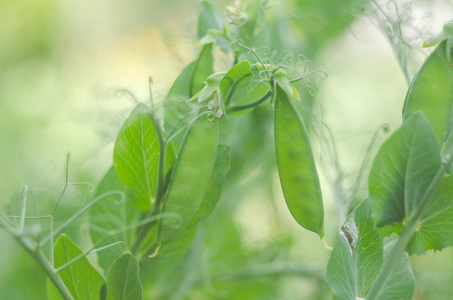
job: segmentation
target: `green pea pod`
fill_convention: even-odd
[[[183,230],[199,209],[209,184],[210,178],[213,171],[216,159],[219,140],[219,119],[210,120],[205,116],[199,116],[191,125],[184,137],[172,172],[162,209],[162,213],[176,213],[181,217],[181,221],[175,218],[164,218],[160,220],[157,241],[162,242],[170,238]]]
[[[276,101],[274,125],[276,151],[279,175],[285,200],[290,211],[296,221],[303,227],[318,234],[322,238],[324,235],[324,217],[322,196],[317,171],[305,126],[301,117],[296,109],[291,102],[291,97],[277,85],[276,90]]]
[[[413,79],[407,94],[403,110],[403,119],[406,120],[414,113],[421,110],[428,120],[434,132],[439,143],[442,145],[453,128],[453,115],[452,111],[453,105],[453,67],[448,59],[446,51],[447,47],[446,40],[437,46],[437,47],[426,60],[419,71]]]

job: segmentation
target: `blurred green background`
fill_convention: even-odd
[[[0,208],[11,214],[17,213],[22,187],[29,186],[35,192],[29,206],[44,215],[63,188],[66,154],[71,151],[69,174],[71,181],[82,181],[96,185],[112,163],[113,142],[122,123],[135,103],[115,90],[125,87],[134,93],[139,101],[149,102],[148,75],[153,77],[153,98],[162,102],[175,77],[196,55],[196,23],[200,1],[195,0],[75,1],[0,0]],[[232,141],[234,159],[221,202],[200,232],[188,257],[180,266],[180,277],[169,277],[170,282],[159,282],[147,297],[158,299],[328,299],[330,295],[323,280],[329,253],[315,235],[301,229],[291,217],[283,201],[273,158],[272,129],[267,121],[271,113],[265,107],[254,110],[254,119],[240,115],[232,127],[242,131],[242,137]],[[270,48],[277,51],[288,49],[303,54],[313,62],[314,68],[326,71],[329,79],[320,81],[311,114],[329,126],[336,143],[345,196],[349,193],[373,135],[382,124],[389,124],[392,130],[399,125],[407,84],[389,42],[377,26],[370,4],[357,0],[282,0],[269,10]],[[45,275],[5,231],[0,230],[0,299],[45,299]],[[407,33],[407,41],[413,44],[407,70],[413,76],[430,50],[419,49],[423,38],[440,31],[444,23],[450,20],[453,12],[452,1],[412,1],[410,9],[400,0]],[[453,292],[453,250],[448,250],[410,258],[417,281],[415,299],[450,299]],[[326,240],[333,245],[338,227],[332,187],[333,175],[332,159],[325,156],[325,145],[314,137],[314,146],[321,177],[326,209]],[[93,197],[89,186],[74,186],[65,195],[57,219],[62,220]],[[85,216],[66,230],[82,248],[89,246]],[[194,270],[205,264],[212,273],[199,280],[191,280]],[[225,8],[234,1],[212,1],[213,5],[226,22]],[[217,70],[225,70],[232,61],[226,57],[216,61]],[[386,134],[380,134],[373,150],[385,139]],[[384,2],[379,2],[391,16],[392,8]],[[46,231],[47,222],[39,225]]]

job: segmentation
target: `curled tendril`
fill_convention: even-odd
[[[261,84],[259,83],[264,84],[264,83],[269,81],[269,79],[261,78],[263,79],[253,79],[247,82],[245,86],[246,90],[248,93],[252,93],[254,90],[252,86],[252,85]]]
[[[269,47],[260,47],[258,48],[253,48],[256,53],[260,51],[262,51],[261,55],[266,56],[270,55],[271,53],[271,51]]]
[[[263,69],[258,72],[258,75],[260,79],[269,79],[272,74],[274,70],[270,69]]]
[[[309,79],[308,79],[304,81],[307,88],[308,88],[310,96],[315,96],[318,92],[319,91],[318,88],[314,82]]]
[[[110,92],[113,92],[114,96],[118,99],[126,98],[131,101],[135,104],[139,104],[140,102],[136,96],[133,92],[129,90],[124,88],[125,89],[111,89]]]
[[[87,185],[91,187],[90,191],[88,192],[94,192],[95,190],[95,186],[92,184],[88,182],[70,182],[69,181],[68,186],[75,185]]]

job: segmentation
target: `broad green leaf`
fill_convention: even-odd
[[[123,229],[133,224],[139,220],[140,212],[137,208],[133,207],[128,200],[122,201],[119,194],[113,194],[101,199],[92,206],[90,210],[90,233],[93,243],[99,247],[105,246],[121,240],[124,244],[107,248],[101,251],[97,252],[99,265],[106,271],[117,258],[123,254],[125,247],[131,250],[135,236],[135,230],[129,230],[112,235],[106,239],[109,233]],[[127,189],[122,183],[113,165],[105,175],[101,181],[96,192],[96,196],[112,191],[123,192],[127,198]]]
[[[88,261],[86,257],[83,257],[61,270],[59,274],[62,280],[75,300],[84,300],[99,299],[100,295],[100,290],[104,283],[104,279]],[[59,268],[82,254],[82,252],[71,240],[68,236],[63,234],[59,238],[56,242],[54,248],[54,258],[55,268]]]
[[[318,234],[322,238],[324,235],[324,216],[322,196],[317,171],[305,125],[301,117],[291,101],[291,97],[278,86],[276,88],[277,93],[274,120],[274,125],[275,143],[279,176],[285,200],[288,207],[295,220],[303,227]]]
[[[420,254],[425,252],[427,250],[440,250],[448,246],[453,246],[453,175],[444,177],[441,185],[435,194],[430,200],[419,222],[419,226],[409,242],[407,248],[412,253]]]
[[[400,258],[390,274],[385,281],[381,289],[375,299],[384,300],[392,300],[396,299],[401,300],[411,300],[415,289],[415,279],[412,271],[407,253],[402,252]],[[384,247],[384,261],[386,260],[396,241],[397,240],[387,243]]]
[[[374,228],[374,224],[371,215],[371,210],[367,202],[363,201],[351,214],[343,224],[340,230],[340,234],[332,252],[327,268],[328,281],[336,299],[351,299],[364,298],[366,294],[379,272],[383,259],[383,244],[378,232]]]
[[[142,257],[140,261],[140,274],[143,284],[146,285],[153,282],[157,279],[170,273],[190,248],[197,232],[199,226],[193,226],[165,241],[157,250],[156,246],[149,254]]]
[[[383,242],[377,230],[375,229],[371,210],[367,201],[365,200],[354,210],[341,227],[339,236],[328,263],[327,270],[327,275],[329,284],[334,294],[334,299],[342,299],[346,300],[357,299],[364,299],[367,293],[377,276],[383,264]],[[383,286],[377,299],[411,299],[414,289],[414,280],[408,259],[407,254],[403,253],[401,258],[390,274]],[[390,249],[394,244],[387,246],[384,256],[388,253],[387,248]]]
[[[409,118],[383,143],[378,152],[372,166],[369,177],[369,183],[370,203],[378,226],[392,225],[395,230],[406,218],[411,216],[417,209],[424,194],[440,166],[441,161],[439,146],[428,122],[421,112],[414,114]]]
[[[235,91],[238,87],[239,83],[243,85],[248,82],[254,76],[252,76],[250,63],[247,61],[241,61],[232,67],[225,75],[222,80],[220,84],[220,88],[222,93],[227,101],[230,102],[233,97]]]
[[[421,110],[428,120],[440,145],[447,139],[453,128],[453,66],[447,58],[446,49],[446,42],[444,41],[436,48],[426,60],[419,71],[414,78],[407,93],[403,110],[403,117],[405,121],[416,112]]]
[[[221,19],[212,7],[210,3],[204,0],[201,4],[200,13],[198,19],[198,37],[199,39],[203,38],[207,34],[209,30],[217,30],[222,31],[223,25]]]
[[[213,172],[212,172],[209,183],[206,193],[198,210],[190,222],[188,226],[190,226],[197,223],[201,218],[209,216],[214,209],[218,202],[221,196],[223,185],[227,174],[230,167],[230,147],[227,145],[219,145],[219,146]]]
[[[132,112],[122,127],[115,143],[114,154],[114,165],[122,182],[133,191],[132,203],[140,209],[145,211],[149,210],[156,191],[157,185],[159,153],[159,143],[157,133],[146,106],[139,104]]]
[[[441,153],[442,157],[442,161],[443,163],[447,163],[449,161],[453,158],[453,130],[445,142],[442,146]],[[451,174],[453,173],[453,165],[450,165],[447,170],[448,173]]]
[[[107,300],[142,300],[142,287],[139,276],[139,266],[136,258],[130,254],[125,254],[117,259],[109,270],[106,277],[107,289]]]
[[[215,119],[210,121],[206,116],[202,115],[193,121],[184,138],[174,166],[162,208],[162,213],[176,213],[181,217],[181,221],[175,218],[162,218],[159,223],[158,242],[164,241],[185,228],[198,210],[202,202],[208,186],[215,164],[218,146],[219,134],[219,120]]]
[[[248,61],[241,61],[230,69],[225,75],[220,84],[220,88],[226,104],[230,104],[231,103],[236,105],[249,103],[264,95],[269,89],[264,83],[253,82],[252,80],[254,77],[252,73],[251,66]]]
[[[206,44],[201,47],[198,58],[188,65],[177,78],[173,84],[164,102],[164,109],[165,113],[164,124],[164,128],[167,135],[170,136],[179,131],[181,132],[175,136],[172,136],[171,142],[173,146],[173,150],[178,153],[180,144],[184,136],[185,128],[197,113],[198,109],[197,105],[190,105],[186,102],[190,99],[203,88],[203,84],[207,77],[214,73],[213,66],[213,44]]]

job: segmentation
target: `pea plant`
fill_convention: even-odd
[[[209,2],[202,2],[197,31],[199,49],[196,59],[182,71],[161,103],[154,103],[151,93],[149,104],[138,103],[120,129],[113,149],[113,164],[97,186],[95,198],[57,227],[54,226],[54,217],[67,188],[75,183],[70,181],[69,156],[66,167],[66,181],[60,196],[47,215],[27,215],[28,186],[23,189],[21,215],[0,214],[0,224],[36,261],[48,277],[47,293],[49,299],[149,299],[159,294],[157,282],[172,273],[192,267],[179,264],[184,257],[199,250],[197,240],[206,218],[210,216],[221,198],[223,186],[233,162],[229,141],[232,137],[241,135],[241,129],[234,131],[228,125],[241,115],[252,114],[260,107],[265,107],[266,118],[272,118],[275,156],[280,183],[286,205],[295,221],[303,228],[316,234],[331,253],[327,266],[327,277],[306,271],[306,275],[327,283],[335,299],[412,299],[415,283],[409,260],[410,255],[440,250],[453,244],[453,106],[453,23],[446,24],[442,32],[426,41],[425,47],[436,46],[410,83],[402,113],[403,123],[381,145],[374,159],[368,178],[368,197],[359,202],[342,200],[339,207],[346,213],[332,249],[325,241],[323,196],[312,146],[312,121],[301,108],[311,94],[317,93],[317,81],[327,78],[325,73],[315,69],[306,57],[285,51],[280,54],[258,46],[263,33],[262,17],[271,4],[267,1],[253,1],[247,5],[238,4],[226,10],[230,26],[226,26]],[[89,213],[89,231],[92,247],[82,250],[63,231],[83,213]],[[219,72],[214,72],[214,61],[220,52],[234,58],[230,68]],[[50,222],[50,232],[30,232],[28,224],[44,219]],[[182,299],[195,282],[180,281],[175,299]],[[97,257],[97,265],[86,257],[93,254]],[[45,252],[45,244],[50,244],[50,255]]]

